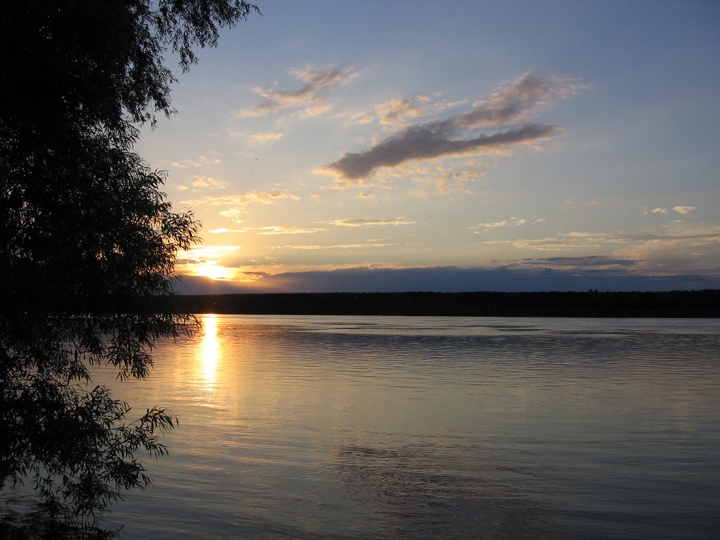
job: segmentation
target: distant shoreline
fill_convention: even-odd
[[[256,293],[209,295],[190,295],[177,297],[183,309],[193,313],[285,315],[375,315],[398,316],[496,316],[519,317],[637,317],[666,318],[720,318],[720,289],[692,291],[644,292],[599,292],[594,290],[582,292],[472,292],[450,293],[423,292],[373,293]]]

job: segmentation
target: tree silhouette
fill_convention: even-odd
[[[107,388],[90,384],[89,367],[94,364],[116,365],[120,377],[144,377],[152,365],[151,349],[156,339],[192,329],[195,319],[165,299],[172,294],[175,255],[198,241],[198,224],[190,213],[175,213],[161,190],[165,175],[150,168],[133,150],[142,123],[155,123],[157,114],[171,115],[170,88],[175,76],[164,64],[164,52],[177,51],[183,72],[197,61],[193,48],[217,45],[219,29],[245,19],[258,8],[241,0],[7,0],[0,12],[0,485],[22,481],[31,482],[51,513],[74,525],[96,528],[96,517],[126,489],[146,486],[150,481],[134,453],[140,448],[159,456],[166,452],[156,435],[174,425],[175,419],[163,409],[153,408],[135,422],[128,420],[129,405],[113,399]]]

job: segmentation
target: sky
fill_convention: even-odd
[[[164,190],[176,211],[191,210],[202,223],[202,244],[179,255],[176,273],[186,276],[177,289],[185,293],[278,292],[649,290],[720,288],[720,3],[711,0],[477,1],[257,1],[262,14],[221,32],[218,48],[199,50],[199,64],[183,75],[178,69],[172,96],[176,114],[143,131],[136,150],[154,168],[168,171]]]

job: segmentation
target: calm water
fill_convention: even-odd
[[[106,521],[126,526],[120,538],[509,538],[720,538],[720,320],[623,320],[361,317],[282,317],[206,316],[204,331],[189,339],[159,345],[156,354],[157,367],[147,381],[124,383],[111,381],[116,393],[141,409],[158,403],[180,416],[180,428],[164,439],[172,451],[168,458],[144,460],[156,484],[145,492],[132,492]]]

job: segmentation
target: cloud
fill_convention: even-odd
[[[312,107],[308,107],[303,111],[304,117],[315,117],[324,114],[332,109],[332,106],[328,104],[319,104]]]
[[[375,111],[379,118],[380,123],[384,125],[399,125],[404,124],[406,118],[411,117],[418,117],[424,115],[429,99],[427,96],[419,96],[411,99],[403,98],[393,99],[385,103],[375,106]]]
[[[692,272],[708,275],[720,276],[720,228],[715,225],[691,225],[673,222],[665,227],[665,231],[640,234],[625,234],[574,232],[547,238],[503,240],[480,242],[478,246],[499,245],[510,245],[519,249],[527,249],[544,252],[591,252],[609,254],[610,258],[616,260],[613,264],[627,264],[618,261],[636,261],[637,267],[649,274],[676,274]],[[545,259],[536,259],[556,266],[559,262],[577,260],[573,257],[552,257]],[[582,259],[589,261],[595,261],[603,265],[601,259]]]
[[[229,219],[234,223],[239,224],[243,222],[242,218],[247,212],[244,207],[240,207],[232,208],[218,212],[218,214],[223,216]]]
[[[575,237],[568,235],[559,235],[558,237],[554,237],[537,239],[494,240],[481,242],[480,245],[511,245],[519,249],[532,249],[540,251],[570,251],[582,248],[599,248],[604,246],[607,242],[607,238],[589,237]]]
[[[446,120],[437,122],[437,129],[444,132],[454,132],[460,129],[465,130],[491,126],[496,127],[508,124],[527,121],[540,107],[549,105],[553,99],[567,97],[582,88],[575,79],[569,77],[555,76],[544,77],[529,71],[512,84],[493,94],[489,99],[475,102],[471,111],[454,116]]]
[[[471,110],[444,119],[406,127],[395,134],[382,140],[367,150],[357,153],[347,153],[338,160],[316,171],[336,175],[340,181],[352,184],[367,178],[377,169],[383,167],[396,167],[410,160],[428,160],[448,156],[498,152],[512,145],[531,142],[548,137],[557,130],[558,126],[527,123],[528,119],[541,107],[560,97],[564,97],[578,90],[580,86],[572,78],[552,76],[543,77],[533,73],[527,73],[512,84],[502,89],[486,100],[475,102]],[[421,110],[420,103],[400,100],[387,104],[387,112],[390,123],[410,114],[418,115]],[[483,128],[502,129],[496,133],[466,137],[471,133]]]
[[[475,230],[476,234],[480,228],[484,231],[487,231],[494,228],[505,227],[515,227],[525,225],[528,221],[524,218],[520,218],[512,217],[508,220],[498,221],[499,222],[480,223],[476,226],[468,228],[471,230]]]
[[[230,229],[223,227],[215,229],[214,229],[207,231],[208,233],[213,234],[239,233],[242,233],[247,232],[248,229]]]
[[[375,241],[347,244],[325,245],[296,245],[274,246],[270,249],[282,249],[305,250],[326,250],[337,249],[380,248],[399,245],[396,243],[383,243]]]
[[[600,256],[573,257],[553,257],[534,259],[525,259],[505,267],[529,266],[533,267],[577,269],[582,268],[604,268],[633,267],[638,265],[639,261],[629,259]]]
[[[291,226],[270,226],[266,227],[250,229],[245,229],[248,231],[258,231],[259,234],[264,235],[271,235],[288,234],[292,235],[299,234],[311,234],[326,230],[323,228],[303,228]]]
[[[205,264],[207,261],[206,259],[194,258],[179,258],[175,260],[175,266],[185,266]]]
[[[468,100],[448,101],[432,101],[430,96],[418,96],[410,98],[404,97],[394,98],[374,106],[372,113],[366,111],[337,115],[340,118],[347,118],[347,123],[351,125],[367,124],[377,121],[381,126],[394,128],[405,125],[408,118],[416,118],[438,113],[458,106],[467,104]]]
[[[481,245],[511,245],[520,249],[532,249],[540,251],[569,251],[579,249],[599,248],[607,246],[609,244],[625,244],[640,240],[646,240],[650,238],[655,238],[655,235],[618,235],[607,233],[581,232],[571,232],[569,233],[562,233],[555,237],[535,239],[491,240],[478,243]]]
[[[374,122],[374,117],[366,112],[359,112],[349,115],[349,123],[354,124],[368,124]]]
[[[697,209],[693,206],[675,206],[670,210],[666,208],[661,207],[653,209],[650,213],[669,214],[671,210],[677,213],[685,215]]]
[[[374,219],[350,218],[328,221],[321,222],[336,226],[355,227],[386,225],[405,225],[414,224],[417,222],[401,217],[391,219]]]
[[[216,165],[221,163],[220,159],[214,156],[201,155],[196,159],[187,159],[180,162],[174,162],[170,165],[175,168],[186,168],[191,167],[195,168],[207,166],[212,165]]]
[[[208,205],[223,206],[231,207],[218,213],[229,218],[235,222],[240,223],[241,216],[247,213],[247,206],[253,203],[259,203],[269,205],[278,200],[288,198],[299,201],[299,197],[282,192],[262,192],[256,191],[238,195],[231,195],[209,196],[198,199],[180,201],[184,204],[192,206]]]
[[[350,67],[340,69],[329,67],[324,69],[316,70],[309,69],[301,70],[291,70],[290,73],[303,83],[301,87],[293,90],[277,90],[275,84],[255,89],[265,100],[251,108],[239,111],[236,115],[240,117],[257,117],[277,114],[288,108],[304,106],[311,115],[316,115],[328,110],[326,106],[317,104],[324,98],[324,91],[346,84],[355,76]]]
[[[249,137],[253,142],[263,143],[278,140],[283,137],[283,133],[277,132],[267,132],[263,133],[258,133],[254,134]]]
[[[478,183],[483,177],[488,169],[495,164],[488,161],[479,161],[475,159],[461,159],[440,163],[427,163],[417,162],[400,166],[392,170],[395,177],[401,176],[412,180],[418,186],[412,190],[413,195],[422,198],[428,198],[435,193],[448,194],[454,192],[473,194],[473,185]],[[379,173],[372,182],[375,187],[379,187],[378,182],[388,173]]]
[[[440,193],[449,193],[455,191],[461,191],[467,193],[473,193],[467,185],[477,182],[485,173],[485,167],[479,167],[475,166],[475,168],[458,171],[453,171],[444,173],[440,176],[433,179],[433,183],[436,190]]]
[[[615,253],[626,258],[647,260],[647,265],[662,271],[669,271],[669,269],[701,269],[705,273],[711,273],[720,274],[720,228],[716,225],[708,225],[700,224],[690,225],[680,222],[674,222],[667,227],[668,232],[664,234],[646,235],[628,243]]]
[[[229,229],[224,227],[211,230],[207,232],[214,234],[237,233],[258,232],[258,234],[266,235],[287,234],[307,234],[319,232],[325,230],[321,228],[305,229],[296,227],[280,226],[270,226],[258,228],[250,227],[239,229]]]
[[[241,246],[229,245],[220,245],[218,246],[196,246],[181,252],[175,262],[176,267],[199,265],[213,264],[221,262],[222,258],[228,254],[241,249]]]
[[[182,253],[183,256],[187,256],[193,258],[218,258],[222,253],[233,252],[242,248],[241,246],[233,245],[216,245],[212,246],[195,246]]]
[[[225,189],[226,184],[214,178],[196,175],[195,179],[192,183],[193,186],[197,187],[215,189]]]
[[[557,130],[557,126],[531,124],[492,135],[481,135],[475,138],[452,140],[425,126],[408,128],[400,134],[387,138],[367,151],[360,153],[347,153],[337,161],[317,171],[338,175],[341,180],[349,181],[350,184],[368,177],[377,169],[383,167],[394,167],[411,160],[424,160],[435,159],[440,157],[482,153],[492,153],[513,144],[532,142],[547,137]]]

